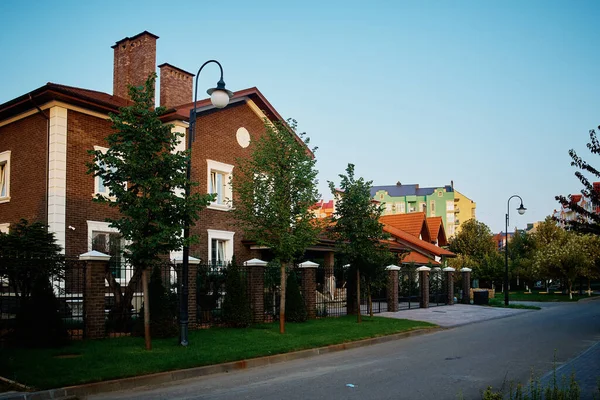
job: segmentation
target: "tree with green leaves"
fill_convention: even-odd
[[[356,302],[357,322],[361,323],[360,302],[360,285],[361,275],[373,279],[378,275],[378,270],[384,269],[389,252],[389,247],[381,242],[388,237],[383,230],[383,225],[379,221],[383,211],[381,204],[374,202],[371,197],[370,192],[372,181],[365,181],[362,177],[357,179],[354,175],[354,164],[348,164],[345,175],[340,173],[340,184],[337,188],[334,182],[328,182],[332,194],[338,198],[333,216],[334,222],[332,229],[332,235],[336,241],[339,257],[354,271],[356,290]]]
[[[535,251],[535,244],[533,235],[524,231],[516,230],[508,247],[509,268],[513,276],[517,276],[520,280],[532,282],[538,278],[533,272],[533,258]]]
[[[462,224],[460,232],[450,241],[449,250],[463,257],[458,257],[456,261],[451,261],[451,265],[457,267],[459,263],[463,263],[462,267],[467,267],[472,268],[474,277],[480,279],[489,280],[493,282],[502,280],[502,270],[499,261],[499,254],[493,239],[493,235],[489,227],[485,224],[474,219],[471,219]]]
[[[567,288],[571,300],[573,285],[578,277],[586,277],[593,276],[594,272],[597,268],[599,240],[596,236],[588,234],[583,234],[558,228],[558,230],[551,241],[541,244],[536,253],[534,262],[539,274],[552,278],[559,279],[563,285]]]
[[[110,114],[113,131],[106,139],[109,147],[107,151],[89,151],[94,160],[88,164],[88,173],[101,178],[108,189],[109,196],[97,195],[95,202],[107,204],[120,212],[119,217],[107,219],[112,227],[117,228],[127,242],[124,256],[134,267],[134,273],[124,292],[108,269],[105,277],[115,295],[118,310],[126,320],[135,288],[142,276],[144,291],[145,312],[149,315],[148,284],[148,270],[152,264],[171,251],[179,249],[184,245],[182,229],[185,224],[197,221],[199,212],[212,201],[212,196],[194,193],[187,197],[181,195],[187,185],[191,185],[185,173],[190,152],[177,151],[176,147],[184,136],[173,131],[171,125],[164,124],[160,119],[167,109],[155,106],[154,88],[156,76],[153,72],[142,87],[129,86],[129,95],[134,104],[121,108],[118,114]],[[149,324],[145,326],[146,348],[150,348]],[[150,323],[147,315],[145,321]]]
[[[317,171],[315,168],[314,149],[308,149],[309,139],[302,133],[297,135],[297,123],[293,119],[286,122],[265,120],[265,133],[252,142],[251,157],[238,160],[238,167],[233,176],[232,183],[233,194],[236,194],[234,214],[244,230],[245,238],[269,248],[275,258],[281,261],[280,300],[280,332],[285,333],[285,305],[286,269],[291,270],[295,259],[302,256],[308,246],[315,243],[321,230],[310,209],[319,199],[316,184]]]
[[[593,182],[590,182],[589,176],[595,177],[594,179],[600,180],[600,171],[581,158],[574,149],[570,149],[569,154],[572,160],[570,165],[580,169],[574,173],[583,186],[581,193],[591,204],[590,208],[583,207],[572,200],[572,195],[566,197],[561,195],[555,197],[561,204],[562,206],[575,212],[578,218],[563,221],[567,228],[584,233],[590,233],[596,235],[600,235],[600,213],[597,211],[600,206],[600,188],[594,186]],[[589,130],[590,141],[587,143],[587,147],[592,154],[600,155],[600,143],[597,137],[596,130]]]

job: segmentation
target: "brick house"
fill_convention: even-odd
[[[119,40],[114,46],[113,94],[50,83],[0,105],[0,230],[6,232],[11,224],[24,219],[47,223],[67,256],[76,256],[91,250],[98,244],[118,249],[124,244],[118,232],[109,227],[105,219],[115,215],[116,210],[92,201],[93,195],[107,191],[100,178],[86,174],[86,163],[92,160],[87,150],[107,148],[105,138],[112,132],[108,114],[130,103],[127,94],[127,84],[141,85],[156,68],[156,44],[158,37],[146,31],[135,36]],[[236,158],[249,156],[252,141],[264,133],[263,119],[278,120],[283,119],[256,87],[235,92],[227,108],[217,110],[208,99],[197,102],[196,139],[192,148],[192,179],[200,184],[194,190],[218,193],[218,199],[201,213],[200,219],[191,232],[199,236],[199,242],[191,247],[190,254],[205,261],[227,262],[235,254],[239,261],[261,256],[259,251],[243,243],[243,234],[230,213],[231,207],[235,206],[236,196],[228,185],[229,175],[235,174]],[[187,133],[190,110],[193,106],[193,74],[166,63],[157,66],[160,70],[160,105],[169,108],[163,120],[179,132]],[[185,149],[186,140],[181,140],[180,149]]]

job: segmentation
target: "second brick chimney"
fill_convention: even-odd
[[[128,85],[140,86],[144,84],[148,76],[156,70],[156,41],[159,37],[149,32],[145,31],[132,37],[127,37],[117,42],[112,47],[114,51],[113,95],[128,99]]]
[[[192,101],[193,89],[193,80],[194,74],[185,71],[167,63],[159,64],[160,72],[160,106],[163,107],[170,108],[193,102]]]

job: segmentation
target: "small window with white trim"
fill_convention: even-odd
[[[230,179],[231,181],[232,172],[234,167],[231,165],[211,160],[207,160],[207,173],[208,179],[207,183],[208,193],[216,195],[214,200],[207,208],[221,210],[228,210],[232,208],[232,193]]]
[[[1,153],[0,154],[0,203],[10,201],[10,157],[11,151],[6,151]]]
[[[235,232],[216,230],[208,229],[208,244],[209,264],[216,266],[226,266],[231,260],[233,256],[233,240]]]
[[[109,263],[110,270],[114,278],[121,283],[127,283],[131,278],[134,271],[130,268],[126,268],[126,264],[124,256],[125,247],[127,242],[116,228],[110,227],[109,222],[91,221],[87,221],[88,235],[88,251],[94,250],[111,256]]]
[[[115,199],[110,192],[108,187],[104,179],[100,176],[96,175],[94,178],[94,192],[93,196],[95,197],[98,195],[111,199]],[[109,150],[103,147],[95,146],[93,150],[100,151],[104,154]],[[116,171],[115,167],[110,169],[112,172]],[[103,164],[99,161],[95,161],[100,165]]]

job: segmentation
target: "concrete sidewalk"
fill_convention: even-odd
[[[456,304],[451,306],[445,306],[425,308],[424,309],[418,308],[407,310],[403,310],[396,312],[385,312],[376,315],[391,318],[405,319],[429,322],[445,328],[450,328],[488,320],[504,318],[519,314],[530,312],[535,312],[538,310],[518,309],[480,306],[460,304]],[[543,307],[542,304],[537,305]]]

